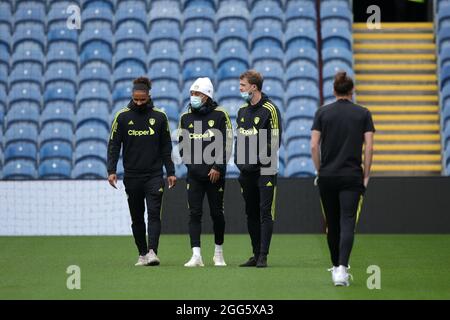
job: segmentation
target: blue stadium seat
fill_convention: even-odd
[[[54,42],[63,41],[71,42],[75,44],[78,44],[78,33],[76,29],[68,29],[66,25],[66,21],[64,20],[65,21],[54,23],[49,26],[47,38],[47,43],[50,44]]]
[[[238,78],[234,78],[236,79],[232,79],[224,80],[220,82],[216,91],[215,97],[219,102],[225,99],[240,99],[239,80]],[[244,103],[244,102],[241,98],[240,102],[241,102],[239,106],[236,107],[238,107]]]
[[[292,63],[298,62],[302,62],[310,64],[316,67],[318,66],[318,53],[316,49],[315,48],[307,47],[297,47],[294,45],[290,46],[286,51],[285,56],[285,64],[288,68]]]
[[[130,83],[119,83],[115,85],[113,90],[112,91],[112,96],[114,103],[115,103],[120,100],[125,100],[130,101],[132,93],[131,89],[132,85],[131,81]]]
[[[256,23],[262,20],[264,25],[270,25],[272,26],[277,25],[282,28],[284,21],[283,16],[284,18],[284,13],[281,8],[279,3],[273,1],[267,0],[260,1],[256,1],[253,6],[251,12],[251,18],[253,22],[253,29]]]
[[[178,83],[179,78],[181,72],[179,64],[171,61],[159,61],[161,62],[153,63],[150,67],[148,72],[151,80],[170,80],[174,81]]]
[[[134,63],[140,63],[141,67],[145,69],[147,65],[146,59],[147,55],[144,44],[139,42],[129,41],[119,43],[114,54],[114,68],[116,68],[123,63],[131,62]]]
[[[216,0],[184,0],[183,3],[184,12],[192,8],[212,9],[215,11],[217,8],[218,1]]]
[[[290,21],[295,20],[308,20],[311,21],[303,25],[309,24],[313,24],[315,25],[317,17],[316,14],[316,9],[314,1],[287,1],[286,11],[286,22],[288,25]]]
[[[40,86],[34,83],[28,82],[20,83],[15,84],[10,88],[9,93],[9,104],[11,105],[19,101],[29,101],[34,102],[42,106],[42,96]]]
[[[348,28],[339,26],[333,26],[335,27],[322,28],[322,37],[323,49],[332,48],[337,48],[341,47],[351,51],[352,47],[352,36],[351,32]]]
[[[66,101],[52,101],[47,103],[46,103],[40,117],[41,125],[43,126],[50,122],[58,121],[59,122],[66,122],[72,125],[75,119],[74,114],[74,104],[70,102]]]
[[[4,137],[4,144],[5,148],[8,144],[15,142],[21,141],[26,142],[37,144],[37,139],[38,133],[37,126],[33,124],[29,123],[15,123],[10,126],[5,132]]]
[[[114,83],[121,82],[130,82],[136,78],[147,74],[146,66],[136,62],[132,60],[128,60],[123,62],[113,71],[113,75]]]
[[[215,73],[214,66],[209,62],[196,60],[191,62],[185,63],[182,74],[184,82],[185,81],[194,80],[200,77],[209,77],[214,84],[215,78]]]
[[[308,139],[301,138],[297,139],[294,139],[289,142],[286,147],[287,151],[287,162],[289,162],[292,158],[299,157],[307,157],[311,158],[310,144],[310,140]]]
[[[179,87],[178,82],[166,80],[157,80],[152,82],[152,86],[151,93],[152,99],[160,99],[171,100],[178,105],[179,103],[180,90]]]
[[[72,178],[77,179],[105,179],[107,176],[106,165],[102,161],[89,159],[82,161],[78,162],[74,167],[72,173]]]
[[[442,106],[441,113],[441,117],[442,129],[447,129],[450,123],[450,108],[446,105],[447,106]],[[450,90],[446,93],[446,97],[449,98],[450,98]]]
[[[39,168],[39,178],[44,179],[70,179],[71,175],[72,168],[71,161],[63,159],[58,159],[49,159],[44,161],[40,163]]]
[[[289,25],[285,33],[285,40],[286,48],[289,49],[294,47],[297,48],[317,48],[317,33],[316,28],[307,27],[297,22],[293,23]]]
[[[160,41],[156,41],[151,44],[148,56],[149,59],[148,64],[149,66],[156,62],[161,60],[165,61],[167,60],[179,63],[181,54],[180,48],[178,43],[173,41],[168,41],[162,40]]]
[[[354,75],[352,68],[346,63],[341,61],[335,60],[331,60],[323,65],[323,79],[324,81],[332,79],[334,79],[335,74],[339,71],[346,71],[349,76],[353,77]]]
[[[311,80],[317,83],[318,84],[319,77],[319,73],[317,67],[308,63],[296,62],[291,64],[290,64],[286,71],[286,82],[288,85],[290,81],[300,79],[306,79]]]
[[[35,162],[26,160],[18,160],[12,161],[7,163],[3,168],[3,179],[8,180],[28,180],[37,178],[37,173],[36,169]]]
[[[300,138],[310,139],[311,133],[311,129],[313,121],[301,118],[299,119],[295,119],[287,123],[284,139],[286,146],[291,140],[295,139]]]
[[[61,0],[57,1],[51,1],[49,4],[49,10],[47,16],[47,22],[49,27],[50,27],[54,24],[64,23],[65,26],[67,20],[69,17],[73,12],[72,10],[68,10],[69,6],[73,5],[77,5],[80,4],[70,0]]]
[[[275,25],[270,21],[263,20],[259,20],[255,22],[253,28],[250,33],[251,43],[251,48],[253,49],[258,48],[275,47],[284,48],[284,35],[282,27]],[[272,24],[267,24],[271,22]]]
[[[11,66],[13,67],[19,64],[27,63],[31,63],[39,65],[40,69],[40,73],[42,73],[44,68],[45,58],[44,53],[39,46],[32,42],[22,42],[16,49],[12,56],[11,62]]]
[[[448,51],[448,49],[450,46],[450,27],[443,27],[438,31],[437,40],[437,41],[439,45],[439,53],[443,53],[444,51]]]
[[[90,81],[88,82],[84,82],[80,87],[77,95],[77,99],[78,105],[88,100],[97,100],[104,101],[109,104],[110,102],[110,95],[111,95],[109,86],[103,82],[97,81]]]
[[[14,15],[15,22],[16,26],[20,23],[26,22],[25,23],[31,22],[42,24],[40,25],[45,26],[46,10],[46,5],[45,1],[39,1],[33,0],[35,1],[23,1],[18,3]]]
[[[2,1],[1,3],[0,1],[0,23],[3,24],[7,24],[11,32],[14,22],[14,17],[12,13],[13,11],[12,5],[11,3],[6,1]]]
[[[190,41],[194,41],[198,40],[209,41],[213,47],[215,42],[215,38],[214,25],[212,22],[206,23],[208,20],[205,21],[201,20],[195,20],[197,21],[192,21],[187,24],[183,29],[182,38],[182,45],[184,46]]]
[[[143,25],[146,30],[148,21],[146,5],[145,1],[122,1],[117,4],[115,15],[115,20],[116,30],[123,22],[133,21],[139,23]]]
[[[120,26],[116,29],[115,34],[115,41],[116,45],[124,41],[130,41],[139,42],[145,45],[147,41],[147,35],[148,33],[146,27],[140,23],[135,21],[128,20],[120,24]]]
[[[326,63],[330,61],[338,60],[345,62],[351,69],[353,65],[353,53],[349,50],[345,48],[339,47],[341,48],[329,48],[322,50],[322,57],[323,63]]]
[[[6,93],[6,88],[8,87],[8,83],[7,81],[9,80],[8,76],[9,72],[9,69],[7,65],[0,63],[0,87],[2,91],[2,92]],[[6,98],[3,102],[6,104]]]
[[[13,34],[13,51],[15,51],[17,46],[21,43],[29,41],[29,42],[33,42],[37,44],[41,47],[42,51],[44,51],[46,46],[46,39],[44,26],[38,23],[32,22],[25,22],[27,23],[22,23],[16,26],[16,28]]]
[[[441,69],[447,66],[450,66],[450,51],[448,50],[445,51],[440,53],[438,57],[439,61],[439,64]]]
[[[318,97],[314,98],[316,99],[311,99],[307,97],[304,98],[300,97],[296,97],[298,98],[291,99],[290,103],[287,106],[287,112],[289,112],[291,108],[292,109],[299,110],[299,109],[304,110],[306,109],[311,110],[317,110],[319,103]],[[313,111],[309,111],[307,112],[311,112]]]
[[[219,82],[223,80],[232,79],[238,79],[242,73],[248,70],[248,64],[244,62],[241,60],[226,60],[228,61],[222,63],[219,68],[217,72],[217,78]]]
[[[296,157],[298,158],[293,158],[288,162],[285,173],[287,177],[311,177],[315,176],[315,169],[312,161],[311,158],[303,157]]]
[[[155,23],[162,21],[171,21],[177,23],[179,29],[181,26],[182,16],[179,5],[179,1],[152,1],[150,10],[149,15],[150,27]]]
[[[441,28],[450,27],[450,4],[446,5],[439,9],[437,16],[438,24],[438,30]]]
[[[111,51],[113,47],[113,41],[114,37],[111,28],[107,23],[103,22],[97,22],[91,23],[87,27],[85,24],[79,37],[79,43],[82,52],[86,46],[91,43],[100,43],[108,46]]]
[[[0,33],[2,36],[0,39],[0,62],[6,61],[5,62],[9,63],[10,52],[11,46],[11,31],[9,25],[0,22]]]
[[[440,74],[440,87],[442,88],[448,83],[450,83],[450,66],[445,66],[441,69]]]
[[[272,79],[265,78],[263,85],[263,92],[268,95],[273,102],[277,105],[278,109],[282,112],[284,109],[284,89],[283,85],[279,81]]]
[[[46,85],[53,82],[58,81],[66,81],[70,82],[75,86],[77,86],[77,70],[76,66],[70,63],[64,62],[57,62],[51,64],[47,69],[45,73],[45,83]]]
[[[75,102],[76,96],[76,88],[69,82],[61,81],[53,82],[49,84],[45,87],[44,96],[43,95],[44,101],[44,105],[52,101],[67,101],[72,103]]]
[[[311,103],[306,105],[289,105],[291,106],[287,108],[286,114],[285,112],[284,117],[286,119],[286,123],[289,124],[289,122],[293,120],[302,118],[303,119],[313,119],[317,110],[317,106],[315,106],[311,107]]]
[[[155,99],[154,102],[155,106],[159,109],[166,113],[169,122],[173,122],[177,125],[170,127],[173,129],[177,128],[178,126],[179,115],[178,104],[175,104],[169,100],[159,99]]]
[[[444,146],[442,147],[446,147],[444,148],[449,149],[450,147],[450,126],[448,125],[446,125],[445,129],[443,133],[444,133]]]
[[[74,159],[75,163],[88,159],[96,159],[106,163],[107,149],[106,144],[94,140],[92,141],[87,140],[78,144],[75,150],[74,155]]]
[[[5,149],[4,156],[4,162],[6,163],[10,161],[20,159],[24,159],[29,160],[35,162],[37,161],[37,148],[36,144],[24,141],[18,141],[9,144]]]
[[[185,26],[191,22],[196,20],[207,21],[214,26],[215,21],[214,18],[216,13],[214,8],[215,4],[211,1],[191,1],[188,7],[185,8],[183,12],[184,24]]]
[[[72,145],[66,142],[54,141],[50,141],[40,146],[39,152],[39,158],[41,162],[50,159],[56,159],[54,158],[69,160],[67,161],[72,161],[72,155],[73,151],[72,149]]]
[[[214,68],[215,58],[215,52],[212,43],[202,40],[195,40],[193,41],[189,41],[187,45],[184,47],[183,56],[183,63],[185,64],[191,62],[200,61],[204,61],[211,64],[212,68]]]
[[[286,99],[285,101],[288,106],[293,99],[306,98],[311,99],[318,102],[319,100],[319,89],[316,83],[310,80],[303,79],[301,80],[291,80],[288,85],[286,93]]]
[[[216,39],[219,49],[219,53],[222,48],[223,44],[229,41],[237,40],[248,49],[249,35],[248,27],[246,21],[241,20],[225,20],[220,23],[218,29],[216,33]]]
[[[283,60],[284,54],[284,53],[282,49],[278,47],[270,46],[260,46],[258,47],[253,49],[251,53],[251,54],[253,65],[261,60],[267,61],[268,60],[274,60],[278,62],[281,66],[284,62]]]
[[[66,122],[51,122],[44,125],[39,135],[40,146],[47,142],[58,141],[62,141],[71,144],[73,143],[73,125]]]
[[[248,30],[248,23],[250,20],[250,14],[248,10],[247,5],[244,1],[220,1],[220,6],[216,14],[216,24],[219,25],[224,21],[231,21],[233,22],[238,20],[243,21],[246,25]]]
[[[168,20],[170,21],[162,21],[152,22],[151,26],[148,39],[151,46],[154,42],[163,40],[166,41],[173,41],[179,44],[181,37],[181,33],[179,25],[179,22]]]
[[[39,126],[40,105],[35,104],[28,101],[23,101],[11,105],[8,112],[6,116],[5,127],[7,128],[11,125],[17,122],[27,122],[35,124],[37,126]]]
[[[80,70],[78,78],[80,87],[86,82],[93,81],[104,82],[109,88],[111,85],[111,77],[112,79],[111,71],[109,68],[109,66],[101,62],[95,61],[97,62],[92,62],[87,64]]]
[[[59,62],[66,62],[71,63],[78,68],[78,48],[77,44],[71,42],[63,41],[53,42],[53,43],[49,44],[49,48],[46,56],[47,60],[47,66],[52,63]],[[80,57],[83,59],[83,56]]]
[[[97,22],[99,21],[108,23],[111,25],[113,24],[114,10],[114,3],[100,0],[96,0],[83,5],[83,9],[81,11],[81,17],[83,24],[91,22]]]
[[[257,60],[259,61],[253,63],[253,67],[257,70],[263,74],[265,80],[268,79],[272,79],[278,81],[282,86],[284,83],[284,69],[282,63],[278,61],[270,60]]]
[[[323,27],[327,27],[332,25],[345,27],[351,30],[352,26],[352,14],[350,10],[349,5],[347,1],[328,1],[321,4],[321,22]]]
[[[80,143],[87,140],[95,140],[106,144],[108,140],[109,136],[109,129],[103,125],[98,123],[88,122],[78,127],[75,134],[76,144]]]
[[[32,83],[36,84],[40,89],[42,86],[42,81],[43,77],[42,70],[42,66],[38,64],[34,63],[27,62],[25,63],[16,64],[11,71],[8,79],[9,81],[9,88],[15,84]]]
[[[76,126],[77,128],[84,124],[88,122],[95,122],[103,125],[107,128],[109,128],[109,117],[110,115],[109,110],[109,106],[106,102],[102,101],[87,101],[82,103],[77,111],[76,116]]]

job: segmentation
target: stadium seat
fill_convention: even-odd
[[[71,4],[72,5],[79,5],[75,2],[70,0],[60,0],[58,1],[51,1],[49,4],[49,10],[47,16],[47,21],[49,28],[54,24],[64,23],[65,26],[67,20],[72,13],[70,9],[68,13],[68,9]]]
[[[179,104],[180,88],[179,90],[178,82],[174,81],[162,80],[157,80],[152,82],[152,86],[151,93],[152,99],[159,99],[170,100],[174,103]]]
[[[298,62],[302,62],[311,64],[316,67],[318,66],[318,53],[316,49],[315,48],[307,47],[297,47],[295,45],[291,46],[286,50],[285,57],[285,66],[288,67],[293,63]]]
[[[44,26],[38,23],[32,22],[21,23],[17,25],[13,34],[12,42],[13,46],[12,45],[13,52],[15,51],[17,46],[21,43],[26,42],[33,42],[37,44],[41,47],[42,51],[44,51],[46,46],[46,39]]]
[[[42,127],[41,133],[40,131],[39,136],[40,145],[47,143],[45,142],[62,141],[71,144],[73,143],[73,129],[72,124],[65,122],[50,122]]]
[[[289,177],[311,177],[315,176],[315,169],[311,159],[310,158],[302,157],[298,157],[296,158],[292,158],[288,163],[286,167],[286,175]]]
[[[284,141],[286,145],[289,144],[290,141],[294,139],[301,138],[310,139],[311,133],[311,129],[313,121],[312,120],[300,119],[296,119],[291,121],[290,121],[286,127]]]
[[[40,86],[34,83],[30,82],[25,82],[23,83],[19,83],[15,84],[10,87],[8,99],[10,106],[16,102],[21,101],[29,101],[34,102],[42,106],[42,97],[41,90]]]
[[[284,18],[284,13],[281,8],[279,3],[269,0],[262,0],[258,1],[255,1],[250,12],[251,16],[251,20],[253,23],[253,29],[258,25],[269,25],[273,27],[278,27],[281,29],[283,26],[284,21],[283,16]]]
[[[36,163],[37,159],[37,148],[36,144],[24,141],[17,141],[9,144],[5,149],[4,154],[4,162],[7,163],[11,161],[19,159],[23,159],[32,161]]]
[[[217,64],[219,68],[222,64],[230,60],[234,61],[238,61],[248,65],[248,61],[249,59],[250,53],[245,45],[240,41],[234,39],[228,40],[222,43],[222,45],[217,52]]]
[[[66,142],[56,141],[50,141],[40,146],[39,151],[39,158],[41,162],[50,159],[56,159],[54,158],[69,160],[67,161],[72,161],[72,155],[73,151],[72,149],[72,145]]]
[[[0,65],[5,64],[8,68],[9,66],[10,55],[11,45],[11,36],[9,32],[9,28],[5,25],[4,24],[0,24],[0,34],[2,34],[2,36],[0,39]]]
[[[200,61],[204,61],[211,64],[212,68],[214,68],[215,58],[215,53],[214,49],[213,44],[203,40],[194,40],[196,41],[191,41],[184,47],[183,56],[183,64],[191,62]]]
[[[146,27],[139,22],[128,20],[120,24],[120,26],[116,29],[115,34],[115,41],[116,45],[124,41],[130,41],[139,42],[145,45],[147,41],[147,35],[148,33]]]
[[[114,54],[114,67],[115,69],[123,63],[131,62],[134,63],[138,63],[145,69],[147,65],[147,60],[146,62],[147,55],[144,44],[139,42],[129,41],[119,43]]]
[[[8,127],[4,134],[4,146],[7,147],[10,143],[22,141],[23,142],[28,142],[32,143],[37,144],[38,129],[36,125],[29,123],[15,123]]]
[[[8,25],[10,32],[13,28],[14,21],[14,17],[12,13],[13,12],[12,3],[6,1],[2,1],[1,3],[0,1],[0,23]]]
[[[318,84],[319,77],[319,73],[317,68],[315,66],[308,63],[296,62],[297,63],[293,63],[287,68],[286,73],[286,82],[288,85],[290,81],[301,79],[306,79],[311,80],[315,82]]]
[[[71,82],[73,86],[77,86],[77,70],[76,66],[70,63],[64,62],[55,62],[50,65],[47,69],[45,73],[45,83],[46,85],[53,82],[58,81],[66,81]]]
[[[286,93],[286,98],[285,102],[289,105],[293,99],[304,98],[308,98],[317,101],[319,100],[319,89],[317,85],[314,81],[304,79],[301,80],[293,80],[289,82]]]
[[[194,41],[198,40],[209,41],[213,47],[215,42],[215,38],[214,25],[212,22],[207,23],[209,20],[195,20],[197,21],[192,21],[185,25],[183,29],[182,38],[182,45],[184,46],[190,41]]]
[[[293,107],[290,105],[291,107],[287,109],[285,114],[283,114],[283,115],[286,120],[286,122],[289,126],[289,122],[293,120],[301,118],[304,119],[313,119],[317,110],[317,106],[311,107],[311,103],[306,105],[300,105]]]
[[[80,68],[90,62],[96,61],[100,61],[105,63],[112,67],[112,54],[111,47],[105,42],[94,41],[90,42],[83,47],[80,56]]]
[[[252,60],[253,64],[256,63],[261,60],[274,60],[278,62],[281,66],[281,68],[284,62],[283,60],[284,54],[284,53],[282,49],[278,47],[268,46],[260,46],[258,47],[253,49],[251,53]]]
[[[149,15],[149,21],[151,21],[151,24],[160,20],[165,21],[175,21],[181,25],[182,15],[180,10],[179,1],[152,1],[150,10]]]
[[[285,13],[286,22],[288,25],[290,21],[294,20],[308,20],[311,21],[303,25],[309,24],[313,24],[315,25],[317,17],[316,16],[316,9],[314,1],[287,1]]]
[[[199,20],[203,21],[207,21],[213,25],[214,25],[215,21],[214,17],[216,13],[214,1],[200,1],[189,1],[187,4],[185,1],[185,8],[183,12],[183,17],[185,26],[189,24],[190,22]]]
[[[146,4],[145,0],[137,1],[127,1],[122,1],[117,4],[115,15],[115,21],[116,29],[123,23],[130,21],[134,21],[143,25],[146,30],[147,24],[149,20],[147,14]]]
[[[118,101],[123,100],[130,101],[132,93],[131,89],[132,85],[132,83],[120,83],[117,85],[115,85],[112,91],[112,97],[115,104]]]
[[[72,178],[77,179],[105,179],[107,176],[106,166],[103,162],[99,160],[88,159],[83,161],[78,162],[74,167],[72,173]]]
[[[184,68],[182,74],[184,82],[185,81],[194,80],[200,77],[209,77],[214,83],[215,79],[215,72],[214,68],[211,64],[210,62],[200,61],[196,60],[196,61],[189,62],[184,65]]]
[[[226,99],[240,99],[239,81],[238,78],[234,78],[236,79],[231,79],[222,81],[220,82],[217,90],[216,91],[216,99],[220,102]],[[234,107],[234,108],[239,108],[241,104],[245,103],[244,102],[241,98],[240,103],[241,101],[240,105]],[[236,112],[232,112],[233,115]],[[236,110],[233,111],[237,111],[237,109]]]
[[[49,84],[45,87],[44,96],[43,95],[44,101],[44,105],[52,101],[67,101],[72,103],[75,102],[76,96],[76,88],[68,82],[63,82],[59,81],[57,82],[53,82]]]
[[[14,160],[16,161],[11,161],[4,165],[3,170],[3,179],[8,180],[29,180],[37,178],[37,173],[35,165],[35,162],[26,160]]]
[[[88,82],[84,82],[80,87],[78,92],[77,99],[78,105],[88,100],[97,100],[104,101],[109,104],[110,102],[110,97],[111,93],[108,85],[103,82],[97,81],[92,81]]]
[[[294,139],[289,142],[286,147],[287,151],[287,162],[288,162],[292,159],[298,157],[306,157],[311,158],[310,144],[310,140],[308,139],[301,138],[299,139]]]
[[[106,144],[96,141],[87,140],[87,141],[82,142],[77,145],[74,154],[74,159],[75,163],[85,160],[90,159],[94,159],[102,161],[106,164],[107,148]]]
[[[10,74],[8,78],[9,82],[9,88],[16,84],[20,85],[20,83],[32,83],[36,85],[40,88],[42,88],[42,81],[43,77],[42,70],[42,66],[38,64],[29,62],[24,63],[16,64],[12,69]]]
[[[108,1],[96,0],[83,4],[83,8],[81,11],[81,19],[85,25],[90,22],[97,22],[101,21],[110,24],[111,27],[113,23],[114,12],[113,14],[114,8],[114,3]]]
[[[32,22],[42,24],[40,25],[45,26],[46,10],[46,5],[45,1],[40,1],[34,0],[32,1],[26,1],[18,2],[16,9],[14,13],[14,18],[16,26],[21,23],[25,23]]]
[[[93,81],[104,82],[109,88],[111,85],[111,81],[112,75],[108,65],[101,62],[96,61],[87,64],[80,70],[79,75],[79,85],[80,87],[86,82]]]
[[[216,24],[219,25],[224,21],[236,22],[240,20],[246,24],[248,30],[248,23],[250,20],[250,14],[248,10],[247,5],[244,1],[219,1],[220,6],[216,14]]]
[[[312,48],[317,49],[317,33],[316,28],[313,28],[305,26],[300,23],[295,22],[289,25],[285,33],[285,40],[286,48],[289,49],[293,47],[298,48]]]
[[[72,166],[70,160],[53,158],[55,159],[50,159],[42,161],[39,166],[39,178],[44,179],[70,179],[71,177]]]
[[[321,4],[321,11],[320,13],[322,26],[326,28],[326,27],[334,25],[335,26],[347,27],[350,31],[352,28],[352,14],[350,10],[349,5],[347,1],[328,1]]]
[[[35,124],[37,126],[39,126],[40,105],[33,103],[28,102],[30,101],[21,101],[23,102],[18,102],[10,106],[9,110],[6,116],[5,127],[6,128],[13,124],[17,122],[27,122]]]
[[[449,82],[450,84],[450,66],[444,66],[440,71],[440,87],[442,88],[448,84]]]
[[[283,30],[281,26],[274,25],[272,20],[259,20],[255,22],[253,28],[250,33],[251,42],[251,46],[252,50],[256,48],[277,47],[281,49],[284,47],[284,35]],[[273,24],[267,24],[271,22]]]
[[[104,44],[108,46],[112,51],[113,45],[113,41],[114,37],[111,28],[111,26],[104,22],[94,22],[87,25],[85,24],[81,32],[79,37],[79,41],[80,47],[82,51],[86,45],[92,42],[99,42]]]
[[[337,26],[322,28],[322,49],[333,48],[337,48],[341,47],[351,51],[352,47],[352,35],[350,29],[345,27]]]
[[[168,42],[169,40],[174,42],[179,43],[181,38],[181,33],[179,25],[179,22],[168,20],[170,21],[161,21],[153,22],[150,29],[149,36],[149,42],[151,46],[154,42],[163,40]]]
[[[178,63],[180,62],[181,51],[178,43],[173,41],[160,40],[162,41],[156,41],[151,44],[148,56],[149,58],[148,64],[149,66],[156,62],[163,61],[167,61],[165,60],[172,61]]]
[[[53,63],[59,62],[63,62],[72,63],[76,67],[78,67],[78,61],[79,57],[77,44],[71,42],[63,41],[57,41],[59,42],[54,42],[49,45],[48,51],[46,56],[47,60],[47,66]]]
[[[42,70],[45,62],[45,56],[41,46],[34,42],[26,41],[22,42],[16,46],[13,53],[11,57],[11,64],[13,67],[20,63],[24,63],[31,62],[39,65]]]
[[[220,52],[224,43],[233,40],[237,40],[248,49],[249,35],[248,26],[246,21],[238,19],[232,19],[230,20],[225,20],[220,23],[217,30],[216,35],[216,39],[218,46]]]
[[[352,68],[353,64],[353,53],[349,50],[345,48],[339,47],[341,48],[329,48],[322,50],[322,60],[324,64],[329,62],[332,61],[342,61],[346,63],[349,67],[350,68]]]
[[[248,65],[247,63],[242,61],[243,60],[229,60],[223,63],[222,63],[217,72],[217,78],[219,82],[224,80],[231,79],[238,79],[242,73],[248,70]]]
[[[272,79],[278,81],[282,86],[284,82],[284,70],[281,62],[277,61],[269,60],[257,60],[259,61],[253,63],[253,65],[255,69],[260,71],[264,75],[264,79]]]
[[[450,27],[450,4],[444,6],[439,9],[437,14],[438,28],[437,27],[438,30],[442,28]]]
[[[84,124],[88,122],[93,122],[98,123],[104,125],[109,130],[109,105],[104,101],[94,100],[96,101],[87,101],[81,104],[76,114],[76,128],[77,128]]]
[[[107,143],[109,136],[109,129],[104,126],[104,125],[92,122],[89,122],[85,124],[78,127],[75,133],[76,143],[78,144],[86,140],[96,140],[100,142]]]
[[[56,121],[61,122],[66,122],[72,125],[74,122],[75,117],[74,114],[75,106],[74,108],[74,103],[66,101],[52,101],[47,103],[46,103],[40,117],[41,125],[43,126],[48,123]]]
[[[113,74],[114,83],[123,82],[130,82],[136,78],[147,74],[146,66],[133,60],[126,60],[114,69]]]
[[[439,61],[440,68],[442,69],[447,66],[450,66],[450,52],[448,49],[447,51],[441,52],[438,57]]]

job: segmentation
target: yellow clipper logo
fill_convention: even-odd
[[[149,130],[128,130],[128,135],[131,136],[145,136],[154,135],[155,133],[153,129],[149,127]]]
[[[254,120],[255,125],[257,125],[259,123],[260,119],[259,117],[255,117]]]
[[[214,137],[214,132],[208,129],[205,133],[202,134],[190,133],[189,136],[190,139],[196,139],[194,140],[201,139],[205,139]]]
[[[213,127],[215,122],[213,121],[215,120],[209,120],[208,123],[209,127]]]
[[[258,134],[258,130],[254,127],[252,128],[247,130],[243,128],[239,128],[239,133],[245,136],[257,135]]]
[[[150,118],[149,121],[149,123],[152,127],[155,123],[155,119],[154,118]]]

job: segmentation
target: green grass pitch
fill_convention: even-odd
[[[0,237],[0,299],[164,299],[175,300],[208,299],[352,299],[450,299],[450,235],[357,235],[350,263],[354,280],[349,288],[332,286],[330,273],[326,271],[330,264],[325,235],[286,235],[274,234],[269,259],[269,268],[263,269],[236,267],[250,257],[250,243],[248,235],[226,235],[224,249],[225,258],[228,266],[222,268],[214,267],[212,262],[213,240],[211,235],[202,235],[202,251],[205,267],[190,269],[182,265],[191,257],[188,235],[162,235],[160,242],[161,267],[134,267],[137,255],[132,237]],[[81,290],[68,290],[65,284],[69,275],[65,272],[69,265],[78,265],[81,269]],[[381,269],[381,289],[368,290],[366,283],[369,275],[366,271],[369,265],[378,265]]]

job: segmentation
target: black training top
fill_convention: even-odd
[[[123,144],[123,159],[124,173],[125,177],[145,177],[162,176],[163,172],[162,167],[164,163],[168,177],[175,174],[174,164],[171,158],[172,146],[167,115],[161,110],[154,107],[151,100],[144,106],[136,106],[131,100],[128,106],[117,113],[113,122],[108,147],[108,174],[115,173],[121,147]]]
[[[364,133],[369,132],[375,132],[371,114],[369,110],[346,99],[340,99],[332,103],[321,107],[317,110],[311,130],[316,130],[321,132],[321,162],[319,172],[319,176],[360,176],[363,174],[362,167],[362,149],[364,141]]]

